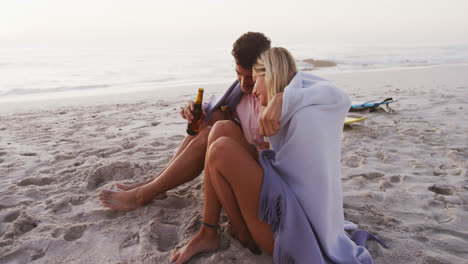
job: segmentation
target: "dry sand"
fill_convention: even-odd
[[[111,188],[115,181],[137,181],[147,179],[163,168],[171,158],[185,134],[185,122],[179,117],[177,109],[196,93],[182,94],[178,96],[122,103],[81,105],[72,104],[0,114],[0,263],[168,263],[171,250],[176,246],[183,245],[196,233],[200,226],[203,192],[203,176],[168,193],[168,198],[155,201],[132,212],[114,212],[102,207],[96,196],[101,188]],[[392,97],[399,101],[391,106],[396,110],[392,114],[381,111],[359,113],[369,117],[366,121],[345,127],[342,149],[342,170],[345,217],[362,228],[381,236],[391,248],[386,250],[372,241],[368,244],[376,263],[465,263],[468,258],[468,180],[467,172],[468,142],[468,65],[446,65],[442,66],[331,74],[324,75],[347,91],[355,101]],[[189,263],[273,263],[272,258],[265,255],[254,255],[229,236],[229,224],[224,214],[222,220],[221,246],[219,252],[202,254],[192,259]]]

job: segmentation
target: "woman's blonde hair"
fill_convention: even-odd
[[[267,88],[268,94],[268,102],[278,93],[283,92],[285,87],[288,85],[295,75],[297,71],[295,60],[289,51],[284,48],[278,47],[274,47],[262,53],[253,67],[253,76],[260,76],[265,75],[265,80]]]

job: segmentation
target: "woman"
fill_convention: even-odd
[[[284,92],[279,132],[269,138],[273,150],[265,150],[258,156],[251,149],[248,143],[242,140],[240,128],[229,122],[217,122],[210,132],[205,169],[205,191],[202,226],[199,232],[184,248],[174,251],[171,262],[183,263],[199,252],[216,250],[218,246],[217,227],[221,206],[224,207],[231,221],[234,236],[254,252],[257,246],[267,253],[273,255],[276,263],[373,263],[372,257],[364,247],[356,245],[345,233],[342,203],[340,169],[340,146],[344,118],[350,106],[349,96],[326,80],[296,70],[295,60],[287,50],[282,48],[273,48],[263,53],[253,68],[255,84],[253,93],[258,97],[262,106],[266,107],[275,94]]]

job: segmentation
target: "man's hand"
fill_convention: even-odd
[[[259,134],[265,136],[272,136],[278,133],[280,126],[279,119],[280,121],[282,109],[283,93],[277,93],[272,99],[262,113],[259,123]]]
[[[187,123],[191,123],[194,117],[192,113],[192,112],[194,108],[194,104],[191,100],[186,106],[181,108],[180,114],[182,118],[186,119],[189,122]]]
[[[181,109],[180,113],[181,117],[187,120],[189,124],[190,123],[191,123],[194,117],[192,113],[192,112],[194,109],[194,102],[190,101],[185,107],[181,107]],[[206,114],[203,110],[202,118],[206,116]]]

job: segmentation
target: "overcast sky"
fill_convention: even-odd
[[[192,38],[217,40],[221,42],[225,39],[230,42],[245,31],[262,31],[273,39],[293,39],[321,38],[324,42],[337,41],[350,41],[406,43],[441,43],[445,44],[468,43],[468,0],[320,0],[249,1],[245,0],[230,1],[226,0],[176,0],[172,1],[152,0],[11,0],[2,0],[0,4],[0,43],[25,43],[86,40],[101,41],[158,39],[163,40],[188,39]]]

